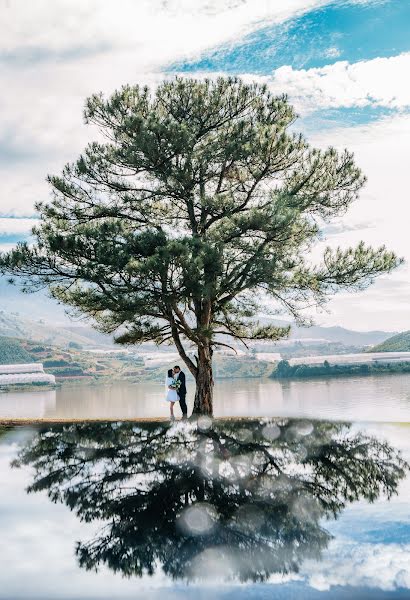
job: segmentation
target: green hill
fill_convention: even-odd
[[[410,331],[406,331],[395,335],[389,338],[383,342],[371,348],[370,352],[405,352],[410,351]]]
[[[21,343],[18,339],[14,339],[5,337],[0,337],[0,364],[30,363],[33,362],[32,356],[24,349]]]

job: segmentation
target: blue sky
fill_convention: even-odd
[[[211,73],[220,72],[234,75],[249,74],[268,76],[281,67],[288,66],[295,70],[307,70],[327,67],[341,61],[352,63],[380,58],[389,58],[410,51],[410,1],[393,2],[388,0],[363,3],[336,1],[294,17],[282,23],[263,26],[243,38],[210,50],[194,60],[183,60],[168,66],[168,72],[192,74],[200,72]],[[391,116],[394,111],[391,107],[370,102],[365,106],[342,107],[330,109],[323,108],[306,117],[298,126],[305,132],[321,128],[345,124],[349,126],[368,123],[386,116]],[[408,110],[407,105],[400,110]]]
[[[384,243],[410,261],[407,226],[408,208],[407,157],[410,145],[410,35],[410,2],[406,0],[143,0],[122,0],[120,12],[116,0],[38,0],[33,4],[22,0],[0,0],[3,27],[0,42],[0,75],[3,83],[0,103],[0,251],[29,235],[35,202],[47,200],[49,192],[45,179],[47,173],[58,173],[66,162],[75,159],[95,133],[83,126],[82,113],[85,97],[100,90],[109,94],[124,83],[143,83],[155,87],[162,78],[179,74],[199,77],[232,74],[266,83],[275,94],[287,93],[301,118],[293,127],[303,132],[312,144],[322,147],[350,148],[369,179],[358,203],[330,231],[327,244],[346,246],[363,239],[376,246]],[[406,265],[392,275],[379,280],[370,290],[354,296],[342,295],[329,304],[329,312],[312,315],[319,324],[364,329],[410,329],[410,270]]]
[[[269,75],[274,69],[286,64],[296,69],[309,69],[315,67],[322,67],[340,60],[354,62],[381,57],[391,57],[409,50],[410,3],[406,1],[381,1],[375,2],[358,3],[350,2],[333,2],[288,20],[283,23],[263,27],[231,44],[219,47],[203,54],[199,59],[181,61],[174,66],[174,70],[186,72],[208,71],[210,72],[221,71],[233,74],[252,73]]]

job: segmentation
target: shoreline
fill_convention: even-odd
[[[137,417],[115,418],[102,418],[98,417],[92,418],[21,418],[9,418],[0,417],[0,428],[10,428],[24,426],[38,426],[75,424],[112,423],[167,423],[171,426],[172,424],[188,422],[192,423],[199,418],[191,416],[186,420],[178,418],[172,423],[168,417]],[[410,426],[410,422],[393,420],[379,421],[364,419],[355,419],[351,420],[341,419],[331,419],[328,417],[312,417],[258,416],[219,416],[209,418],[213,421],[221,422],[244,421],[242,422],[256,421],[266,421],[266,423],[287,420],[285,421],[314,422],[333,422],[341,424],[348,424],[355,423],[385,425]]]

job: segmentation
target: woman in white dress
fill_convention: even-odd
[[[177,385],[173,375],[173,371],[171,368],[168,372],[166,380],[166,386],[167,392],[166,399],[170,404],[170,417],[172,421],[175,420],[174,413],[174,403],[179,400],[177,392]]]

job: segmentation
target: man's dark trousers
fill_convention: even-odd
[[[183,416],[187,416],[187,409],[186,398],[186,394],[183,395],[179,394],[179,402],[182,412]]]

